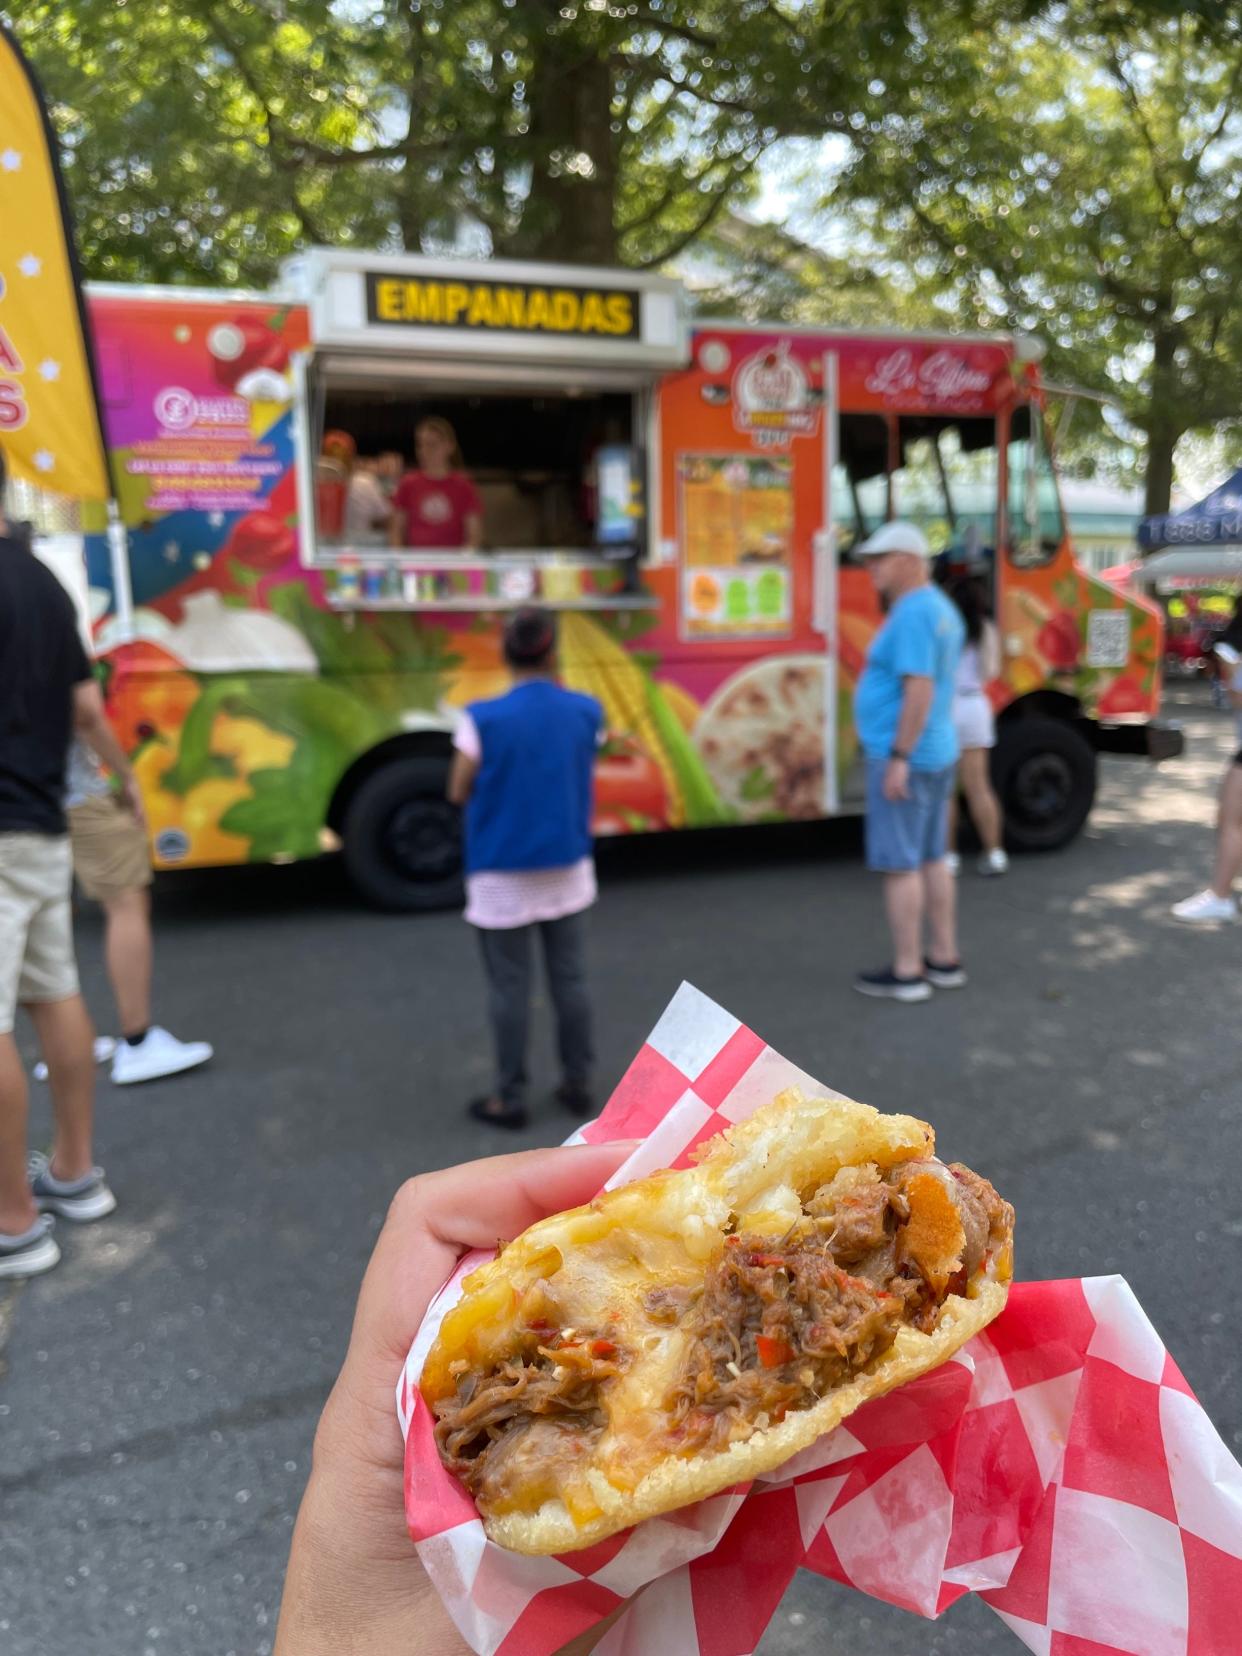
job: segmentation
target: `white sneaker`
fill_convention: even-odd
[[[958,876],[960,872],[961,860],[960,856],[956,851],[951,851],[946,853],[943,860],[949,873],[953,876]]]
[[[1007,853],[1002,849],[996,849],[981,856],[977,865],[977,872],[982,876],[997,876],[1004,875],[1009,870],[1009,859]]]
[[[0,1279],[10,1278],[19,1279],[37,1275],[56,1266],[61,1256],[60,1250],[52,1234],[53,1218],[41,1213],[34,1225],[21,1235],[0,1234]]]
[[[151,1026],[139,1044],[133,1046],[123,1039],[117,1046],[112,1065],[111,1077],[115,1084],[124,1085],[142,1082],[183,1072],[206,1062],[213,1056],[213,1047],[207,1042],[182,1042],[159,1026]]]
[[[1189,923],[1205,923],[1236,920],[1239,916],[1236,900],[1231,896],[1222,898],[1208,887],[1193,896],[1173,905],[1171,913],[1178,920]]]
[[[93,1053],[95,1064],[100,1065],[108,1062],[114,1055],[117,1043],[114,1038],[107,1036],[96,1036],[94,1040]],[[48,1080],[48,1068],[45,1062],[41,1061],[35,1065],[32,1073],[35,1080],[42,1082]]]

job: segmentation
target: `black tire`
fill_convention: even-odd
[[[447,756],[428,754],[395,759],[365,778],[349,801],[343,823],[343,853],[346,870],[356,890],[372,906],[391,911],[411,912],[441,909],[461,902],[463,895],[462,847],[460,810],[447,802],[446,791],[450,762]]]
[[[1018,719],[1001,725],[991,761],[992,780],[1003,810],[1006,845],[1018,851],[1051,851],[1066,845],[1081,831],[1093,805],[1096,786],[1096,754],[1086,739],[1070,723],[1050,718]]]

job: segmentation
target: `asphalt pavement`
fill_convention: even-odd
[[[212,1039],[218,1057],[201,1072],[139,1088],[98,1087],[98,1151],[121,1203],[110,1220],[63,1236],[64,1262],[49,1276],[0,1293],[0,1650],[7,1656],[263,1656],[271,1650],[285,1558],[318,1411],[340,1362],[361,1270],[394,1189],[405,1176],[495,1151],[559,1141],[571,1126],[546,1097],[556,1079],[545,1006],[539,1011],[534,1066],[539,1113],[527,1133],[504,1137],[463,1117],[461,1103],[489,1082],[488,1046],[474,939],[456,914],[389,918],[357,909],[335,864],[166,876],[158,887],[157,1018],[183,1037]],[[822,1081],[881,1107],[923,1114],[936,1125],[941,1152],[984,1171],[1017,1206],[1019,1273],[1029,1278],[1123,1272],[1231,1447],[1242,1443],[1237,1324],[1242,1311],[1242,1022],[1236,1014],[1240,929],[1185,929],[1168,916],[1169,903],[1203,885],[1210,862],[1215,782],[1233,744],[1231,722],[1196,688],[1171,698],[1188,731],[1187,755],[1160,768],[1109,759],[1089,830],[1065,853],[1018,860],[1004,881],[962,874],[961,909],[969,988],[912,1008],[864,1001],[849,991],[852,972],[884,960],[877,888],[860,867],[855,824],[607,846],[591,947],[603,1097],[683,979],[689,979]],[[1021,1647],[986,1607],[967,1599],[931,1624],[805,1574],[791,1588],[761,1647],[762,1655],[1002,1656]],[[103,1030],[111,1027],[97,916],[83,913],[78,942],[86,992]],[[32,1142],[48,1132],[46,1089],[34,1088]]]

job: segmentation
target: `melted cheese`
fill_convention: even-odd
[[[665,1401],[682,1368],[689,1341],[680,1328],[653,1321],[646,1311],[646,1297],[654,1286],[701,1288],[711,1262],[722,1252],[726,1227],[769,1237],[783,1236],[804,1217],[800,1200],[850,1165],[869,1160],[883,1167],[929,1154],[935,1147],[930,1128],[911,1117],[883,1116],[865,1105],[786,1094],[712,1144],[697,1167],[684,1172],[659,1174],[608,1194],[588,1206],[543,1220],[464,1282],[464,1298],[446,1316],[421,1376],[422,1391],[430,1403],[453,1393],[461,1361],[485,1371],[530,1345],[531,1323],[604,1334],[626,1351],[625,1370],[600,1391],[608,1424],[588,1463],[562,1466],[561,1495],[580,1526],[592,1522],[609,1490],[630,1489],[668,1452]],[[547,1493],[532,1491],[532,1507]]]

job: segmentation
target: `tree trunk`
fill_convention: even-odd
[[[423,181],[416,169],[416,163],[408,157],[403,164],[397,185],[397,217],[403,250],[416,253],[421,250],[423,223]]]
[[[1181,423],[1172,412],[1181,402],[1176,393],[1175,334],[1165,320],[1157,323],[1153,338],[1153,358],[1149,414],[1146,426],[1148,439],[1145,474],[1145,515],[1166,514],[1170,507],[1176,445],[1183,433]]]
[[[1144,511],[1146,515],[1158,515],[1168,513],[1170,506],[1174,472],[1174,454],[1177,443],[1182,433],[1165,424],[1155,424],[1149,429],[1145,478],[1145,494]]]
[[[607,46],[560,24],[560,0],[535,0],[527,7],[535,55],[525,90],[531,113],[527,143],[531,169],[530,187],[516,231],[497,252],[567,262],[611,264],[616,262],[615,196],[618,183],[615,140],[612,131],[613,68]]]

